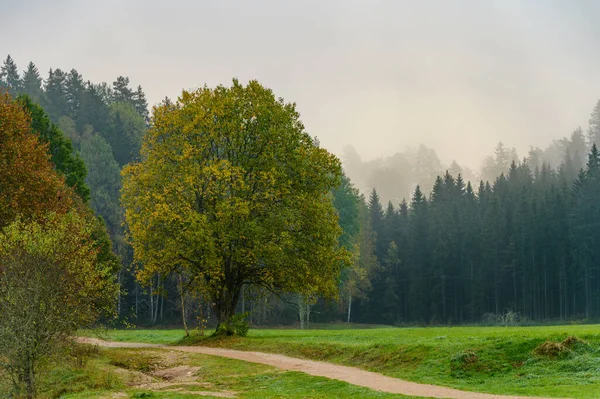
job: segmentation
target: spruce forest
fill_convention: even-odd
[[[600,174],[600,106],[598,102],[585,129],[577,128],[565,138],[549,144],[547,149],[534,148],[523,158],[500,143],[478,174],[454,163],[444,168],[434,151],[423,146],[414,152],[369,165],[350,155],[344,159],[345,175],[340,186],[331,193],[343,232],[340,241],[352,254],[351,266],[343,270],[339,283],[340,293],[338,300],[298,295],[275,296],[269,292],[253,288],[244,289],[237,311],[246,313],[253,326],[336,321],[399,325],[480,323],[511,311],[525,321],[584,320],[600,318]],[[182,319],[192,326],[203,326],[214,318],[207,299],[184,290],[189,276],[155,274],[145,286],[139,283],[135,275],[144,266],[134,263],[120,201],[122,182],[121,169],[139,157],[142,139],[150,124],[150,111],[142,86],[131,87],[128,77],[118,76],[114,82],[91,82],[76,70],[51,69],[43,75],[31,61],[23,71],[9,55],[1,67],[0,86],[21,102],[33,117],[32,129],[48,144],[55,167],[104,222],[120,262],[118,311],[120,323],[146,326],[180,324]]]

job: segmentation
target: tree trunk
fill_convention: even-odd
[[[135,312],[136,320],[139,320],[138,310],[139,308],[139,283],[136,282],[135,285]]]
[[[24,375],[24,380],[26,392],[27,399],[35,399],[36,397],[36,389],[35,374],[33,369],[33,365],[31,364],[25,372]]]
[[[350,323],[351,316],[352,300],[352,295],[349,295],[348,305],[347,318],[347,323]]]
[[[297,301],[298,308],[299,312],[300,325],[302,330],[304,330],[305,325],[306,309],[302,295],[298,294]]]
[[[158,274],[157,277],[157,281],[156,292],[157,290],[156,298],[154,302],[154,313],[152,317],[154,319],[152,320],[153,324],[156,324],[158,318],[159,304],[159,297],[161,294],[160,290],[161,280],[160,274]]]
[[[239,302],[241,291],[241,287],[232,283],[226,288],[217,294],[217,296],[214,300],[214,309],[217,319],[217,324],[216,331],[219,331],[219,326],[227,324],[232,316],[235,315],[236,309]]]
[[[588,266],[586,261],[584,268],[585,290],[585,311],[586,319],[590,319],[590,297],[589,276],[589,271]]]
[[[163,317],[164,301],[164,295],[161,295],[160,302],[160,318],[161,322],[163,321]]]
[[[117,298],[117,314],[120,318],[121,314],[121,301],[122,303],[121,295],[121,289],[119,289],[119,292]],[[122,280],[122,275],[121,271],[119,271],[118,276],[118,287],[123,287]]]
[[[242,289],[241,292],[241,301],[242,301],[241,305],[242,309],[241,308],[242,313],[245,313],[246,311],[245,294],[245,289]]]
[[[447,322],[447,312],[446,291],[446,280],[445,275],[443,269],[442,271],[441,282],[441,286],[442,306],[442,314],[444,322]]]
[[[189,337],[189,329],[188,329],[186,313],[185,308],[185,298],[183,288],[183,283],[181,274],[178,274],[178,286],[180,295],[182,314],[182,318],[183,324],[185,331],[186,337]]]
[[[154,316],[154,298],[153,287],[153,283],[151,280],[150,285],[150,290],[149,294],[150,298],[149,319],[152,324],[154,320],[153,314]]]

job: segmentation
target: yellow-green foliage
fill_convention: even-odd
[[[235,308],[243,284],[253,284],[279,291],[296,292],[308,295],[318,292],[326,296],[336,296],[339,270],[349,259],[347,252],[337,245],[341,232],[328,192],[338,184],[341,171],[339,160],[316,143],[305,131],[294,105],[275,98],[272,92],[253,80],[246,87],[234,80],[232,87],[203,88],[192,92],[184,91],[176,103],[166,103],[155,108],[152,126],[144,139],[140,162],[124,168],[123,200],[136,258],[144,266],[137,276],[144,280],[158,273],[167,273],[185,267],[210,297],[220,321],[227,321]]]
[[[99,261],[96,243],[92,237],[96,226],[90,224],[90,220],[75,213],[68,213],[64,215],[50,214],[41,220],[24,222],[18,219],[0,231],[0,355],[3,359],[0,365],[11,376],[16,392],[25,391],[28,397],[34,397],[36,389],[36,377],[42,365],[80,328],[88,326],[113,305],[117,287],[110,274],[112,269]]]

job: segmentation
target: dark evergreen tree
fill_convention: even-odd
[[[73,68],[66,76],[64,86],[67,105],[67,115],[73,119],[77,121],[82,99],[85,91],[85,84],[81,75]]]
[[[133,100],[134,106],[137,112],[143,117],[146,122],[149,122],[149,116],[148,105],[145,94],[142,88],[139,84],[137,88],[133,95]]]
[[[113,101],[118,102],[127,103],[131,104],[135,106],[135,98],[134,93],[129,87],[130,82],[128,77],[120,76],[113,82],[112,93]]]
[[[54,70],[50,69],[49,72],[45,87],[45,104],[42,104],[48,114],[53,122],[57,123],[61,117],[69,115],[69,106],[66,91],[66,75],[62,70],[58,69]]]
[[[75,191],[84,201],[88,201],[90,197],[90,190],[85,182],[87,171],[86,165],[79,155],[75,154],[70,140],[64,135],[56,125],[51,122],[48,116],[40,106],[36,104],[26,95],[21,95],[18,100],[26,110],[30,113],[32,120],[31,126],[33,131],[40,136],[43,142],[48,142],[51,158],[57,170],[65,176],[67,184],[72,187]]]
[[[103,132],[104,138],[108,141],[112,148],[115,160],[122,166],[130,162],[138,156],[141,146],[142,138],[147,128],[142,116],[138,114],[133,105],[121,102],[117,102],[110,105],[110,127],[106,133]]]
[[[599,99],[593,110],[589,120],[588,137],[590,143],[598,145],[600,144],[600,101]]]
[[[431,310],[429,296],[431,289],[430,251],[429,238],[428,203],[419,186],[417,186],[413,195],[411,202],[409,216],[408,220],[410,225],[408,235],[409,239],[408,246],[408,256],[410,263],[408,266],[409,279],[411,282],[409,290],[409,319],[417,321],[425,321],[429,322],[431,319]]]
[[[98,132],[104,137],[109,137],[111,130],[111,118],[109,106],[105,101],[98,85],[94,85],[89,82],[87,82],[80,98],[79,107],[75,124],[76,130],[80,132],[84,132],[87,126],[92,126],[94,131]]]
[[[30,96],[33,101],[38,104],[42,103],[43,94],[42,83],[42,79],[38,69],[33,62],[29,62],[27,69],[23,72],[22,85],[22,92]]]
[[[15,96],[22,91],[22,84],[21,79],[19,75],[17,65],[9,54],[0,68],[0,86],[6,89],[13,96]]]

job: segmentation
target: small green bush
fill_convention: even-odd
[[[247,320],[248,312],[233,315],[227,323],[223,323],[217,328],[216,335],[222,335],[231,336],[235,335],[243,337],[247,336],[249,329],[249,324]]]

